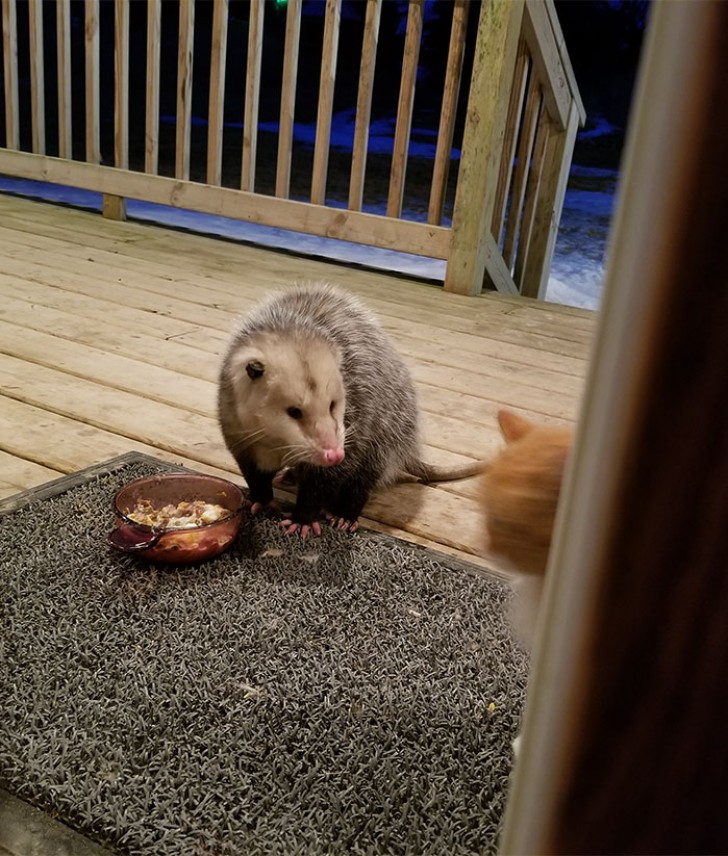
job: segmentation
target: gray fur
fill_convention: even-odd
[[[356,299],[328,284],[307,287],[297,287],[272,297],[250,312],[235,333],[221,370],[219,401],[220,424],[227,444],[236,458],[253,492],[249,477],[256,462],[255,443],[242,451],[235,438],[241,434],[235,410],[237,391],[230,367],[231,360],[238,349],[254,343],[261,334],[272,332],[286,335],[287,339],[304,343],[313,338],[322,339],[339,353],[346,398],[344,421],[346,432],[345,459],[341,464],[326,468],[300,464],[295,468],[300,500],[302,491],[320,495],[321,507],[335,516],[355,520],[372,490],[406,478],[425,481],[460,478],[480,472],[478,463],[448,471],[421,462],[417,399],[411,375],[391,340],[383,331],[373,315]],[[299,522],[309,522],[312,514],[318,515],[321,510],[305,512],[305,501],[297,506]],[[271,500],[266,489],[258,499],[263,502]]]

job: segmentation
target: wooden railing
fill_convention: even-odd
[[[361,15],[360,36],[341,50],[342,0],[326,0],[317,56],[300,50],[306,0],[288,0],[287,5],[253,0],[233,12],[227,1],[84,0],[82,21],[71,18],[80,6],[67,0],[2,0],[1,173],[102,192],[106,216],[125,217],[125,199],[137,199],[446,260],[446,290],[474,294],[484,286],[541,297],[547,280],[577,126],[585,116],[551,0],[454,0],[451,7],[449,47],[440,60],[427,58],[433,80],[441,80],[437,101],[439,126],[428,186],[416,192],[425,199],[421,215],[412,213],[408,187],[413,111],[423,85],[418,79],[420,48],[428,40],[423,0],[410,0],[403,46],[398,56],[378,45],[383,0],[360,0],[350,5]],[[379,214],[367,191],[367,176],[381,170],[383,155],[368,152],[377,74],[400,66],[393,147],[386,159],[386,189]],[[343,63],[359,77],[351,159],[332,152],[332,125],[337,77]],[[296,147],[294,119],[301,108],[301,71],[319,70],[314,142],[311,157]],[[271,133],[260,112],[270,113],[271,91],[275,90],[277,128]],[[170,78],[176,64],[175,103],[170,103]],[[193,118],[206,112],[206,136]],[[463,135],[459,162],[453,144]],[[471,86],[460,86],[466,68]],[[342,190],[342,168],[349,176]]]

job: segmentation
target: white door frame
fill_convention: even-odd
[[[586,393],[559,511],[523,726],[521,748],[507,808],[501,850],[503,854],[559,853],[559,800],[573,780],[572,760],[579,745],[583,691],[601,665],[594,655],[592,634],[599,608],[599,584],[619,520],[620,483],[635,451],[634,441],[658,355],[662,320],[669,297],[665,282],[676,274],[665,271],[665,265],[674,261],[675,240],[682,219],[695,213],[683,211],[698,134],[708,116],[726,110],[726,103],[710,103],[706,95],[706,80],[716,69],[710,45],[716,42],[716,26],[726,44],[726,17],[719,2],[653,2],[626,147],[616,218],[612,231],[601,315]],[[685,299],[703,286],[690,257],[684,259]],[[728,139],[723,162],[714,164],[715,170],[728,170]],[[689,694],[691,675],[675,675]],[[622,705],[640,705],[640,698],[621,698]],[[615,760],[621,751],[620,740],[612,736]],[[715,247],[728,264],[728,248]],[[722,64],[728,92],[728,63]],[[613,628],[617,638],[623,628]]]

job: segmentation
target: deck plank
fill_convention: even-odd
[[[286,281],[275,276],[262,283],[233,282],[228,285],[235,290],[235,297],[221,288],[226,284],[219,278],[212,284],[203,280],[171,281],[154,275],[150,269],[143,273],[131,270],[116,257],[98,259],[41,247],[29,242],[9,249],[0,249],[4,273],[23,279],[46,281],[50,275],[65,288],[86,295],[98,294],[99,281],[109,284],[108,297],[109,301],[164,315],[174,314],[178,318],[210,328],[217,334],[231,329],[237,316],[246,311],[264,295]],[[577,335],[567,330],[562,336],[554,335],[553,325],[538,317],[533,321],[511,313],[480,313],[474,318],[472,312],[465,316],[450,314],[442,303],[448,297],[443,294],[438,308],[408,306],[381,298],[367,298],[367,302],[380,318],[384,326],[396,332],[410,326],[413,332],[426,340],[452,338],[452,334],[491,338],[504,343],[516,344],[557,356],[582,358],[585,342],[575,341]],[[73,270],[59,279],[55,272],[65,264]],[[6,237],[0,228],[0,242]],[[172,284],[174,297],[169,297]]]
[[[61,476],[61,472],[12,455],[0,449],[0,498],[12,495],[26,488],[27,484],[36,484],[48,481]]]
[[[506,405],[543,422],[570,423],[577,419],[596,322],[595,313],[494,294],[474,298],[445,294],[438,288],[401,277],[141,223],[108,221],[91,212],[0,194],[0,495],[6,495],[132,450],[242,481],[223,443],[215,416],[216,384],[221,358],[237,317],[270,291],[299,279],[334,281],[361,297],[395,339],[416,380],[423,413],[424,456],[437,464],[452,464],[491,456],[500,447],[496,411]],[[364,514],[368,525],[482,563],[482,522],[477,479],[436,486],[400,485],[372,499]]]

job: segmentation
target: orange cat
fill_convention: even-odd
[[[483,477],[482,489],[487,537],[486,549],[506,560],[513,570],[531,576],[514,581],[516,596],[513,606],[512,619],[517,635],[524,646],[530,648],[545,574],[564,469],[572,441],[572,431],[570,427],[536,425],[511,411],[501,410],[497,416],[506,445],[490,464]]]

